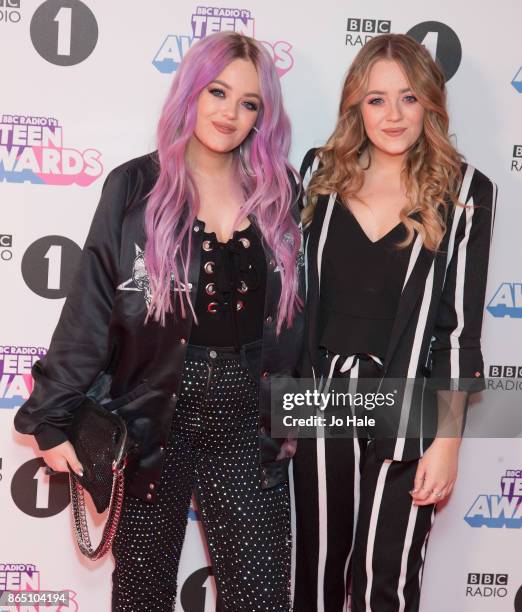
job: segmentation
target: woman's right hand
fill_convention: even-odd
[[[48,450],[42,451],[42,457],[47,466],[53,470],[59,472],[68,472],[70,467],[79,477],[83,476],[83,468],[77,457],[73,445],[68,441],[66,441]]]

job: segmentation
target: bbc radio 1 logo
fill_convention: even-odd
[[[69,476],[67,472],[60,472],[48,474],[46,465],[41,456],[27,461],[18,467],[11,480],[11,496],[14,503],[19,510],[25,514],[34,518],[45,519],[61,513],[70,503]]]
[[[511,164],[511,172],[522,172],[522,144],[512,146],[513,150]]]
[[[449,81],[457,71],[460,65],[462,57],[462,48],[459,37],[453,29],[444,23],[433,21],[427,21],[416,25],[406,32],[407,35],[413,38],[426,47],[435,61],[438,63],[444,74],[445,80]]]
[[[346,22],[345,46],[358,47],[362,46],[376,35],[391,33],[391,20],[364,18],[357,18],[349,17]]]
[[[179,598],[182,610],[189,610],[192,612],[204,612],[208,610],[214,610],[217,612],[222,612],[222,608],[216,601],[217,592],[212,567],[203,567],[195,571],[186,578],[180,590]]]
[[[13,409],[18,407],[29,398],[34,386],[34,381],[31,374],[31,369],[35,362],[40,359],[47,353],[47,349],[41,347],[23,346],[8,346],[0,346],[0,409]]]
[[[486,308],[491,315],[497,318],[502,318],[506,317],[515,318],[522,318],[522,283],[517,283],[503,282],[498,288]]]
[[[522,378],[522,366],[518,365],[489,365],[489,378],[508,378],[512,379],[517,378],[517,379]]]
[[[82,0],[46,0],[35,10],[30,23],[30,35],[34,48],[41,57],[50,63],[61,66],[68,66],[77,65],[89,57],[95,48],[98,40],[98,26],[96,18],[91,9]]]
[[[56,118],[3,114],[0,126],[0,182],[20,183],[27,182],[34,184],[67,186],[73,184],[88,186],[102,174],[103,168],[100,158],[102,153],[93,148],[81,150],[64,146],[63,128]]]
[[[27,248],[22,258],[21,266],[22,276],[29,289],[41,297],[49,299],[60,299],[67,296],[78,271],[82,250],[74,241],[66,237],[57,235],[50,235],[37,239]]]
[[[485,526],[489,528],[505,528],[518,529],[522,528],[522,469],[507,469],[500,482],[500,495],[492,494],[479,494],[466,514],[464,518],[469,525],[474,528]]]
[[[501,391],[522,391],[522,366],[516,365],[501,365],[495,364],[489,366],[489,375],[486,381],[487,387],[488,390]]]
[[[5,591],[24,591],[33,592],[46,591],[50,590],[64,592],[68,597],[68,604],[58,603],[57,605],[46,603],[45,606],[22,606],[22,605],[11,606],[5,609],[22,611],[29,610],[42,610],[45,608],[45,612],[76,612],[80,609],[77,600],[77,592],[71,589],[65,588],[58,588],[54,585],[50,585],[41,580],[40,572],[36,565],[28,563],[0,563],[0,594]]]
[[[224,8],[209,6],[198,6],[191,17],[191,33],[183,34],[169,34],[165,39],[152,62],[155,67],[162,73],[172,73],[177,70],[184,56],[192,45],[199,40],[212,33],[224,31],[232,31],[255,38],[255,19],[251,10],[242,8]],[[278,74],[281,77],[291,69],[295,62],[291,53],[292,46],[288,41],[280,40],[272,43],[262,40],[258,40],[267,50],[273,61]]]
[[[451,79],[457,71],[462,58],[462,47],[458,36],[453,29],[443,23],[435,21],[427,21],[418,24],[409,29],[406,34],[425,46],[441,68],[447,82]],[[345,46],[360,47],[377,35],[392,33],[392,21],[387,19],[365,18],[357,18],[351,17],[346,20]]]
[[[477,598],[505,598],[508,594],[508,582],[509,576],[505,573],[468,573],[466,591],[466,597]]]
[[[13,238],[11,234],[0,234],[0,261],[9,261],[12,259],[13,255],[12,249],[13,245]]]
[[[20,0],[0,0],[0,24],[10,24],[19,23],[21,19]]]
[[[517,612],[522,612],[522,584],[517,591],[514,601],[514,611]]]

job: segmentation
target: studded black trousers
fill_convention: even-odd
[[[152,505],[138,499],[126,497],[118,530],[113,546],[114,559],[112,612],[162,612],[174,610],[178,564],[185,534],[191,495],[195,493],[217,585],[220,608],[223,612],[287,612],[290,607],[290,518],[288,486],[286,482],[266,490],[260,487],[257,432],[258,420],[257,384],[245,364],[229,352],[201,347],[189,347],[181,390],[174,417],[156,503]]]

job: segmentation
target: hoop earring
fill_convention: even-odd
[[[253,126],[252,129],[258,134],[260,133],[258,128],[255,126]]]

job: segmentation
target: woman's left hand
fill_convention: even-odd
[[[438,503],[450,495],[457,477],[458,461],[458,455],[460,444],[460,439],[452,438],[436,438],[419,461],[415,477],[413,490],[409,492],[413,500],[413,504],[418,506]]]

